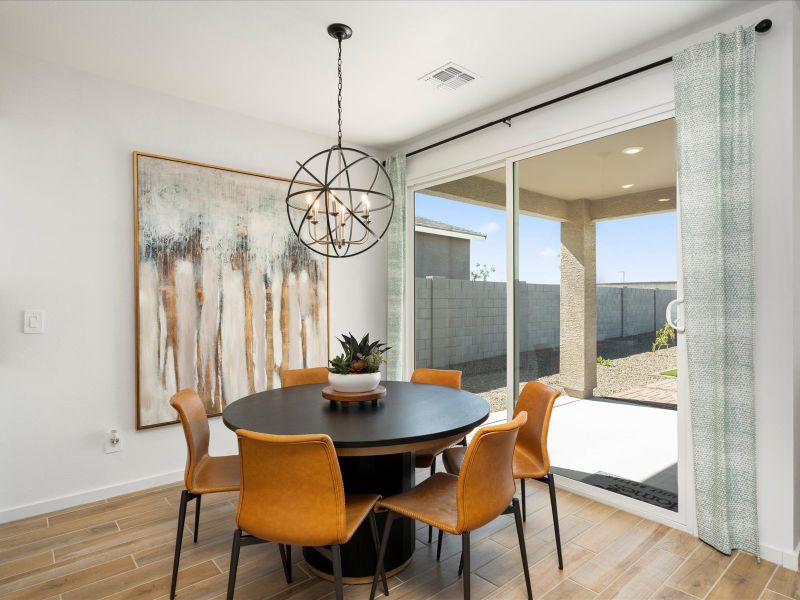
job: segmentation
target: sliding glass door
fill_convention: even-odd
[[[678,491],[685,472],[679,465],[679,438],[687,432],[679,417],[678,389],[686,369],[677,369],[680,340],[665,322],[666,306],[678,296],[677,206],[674,120],[668,119],[507,163],[506,168],[475,172],[457,179],[414,190],[414,366],[462,370],[464,389],[482,395],[491,405],[493,421],[510,417],[522,387],[534,381],[557,389],[561,394],[552,413],[548,444],[554,472],[562,484],[631,508],[640,502],[667,515],[679,512]]]
[[[535,380],[562,391],[552,415],[549,447],[555,474],[674,512],[678,512],[678,382],[676,337],[665,323],[665,308],[677,296],[677,237],[674,121],[670,119],[518,161],[513,169],[515,219],[513,236],[514,284],[514,370],[520,386]]]

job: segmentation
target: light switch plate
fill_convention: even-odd
[[[28,334],[41,334],[44,329],[44,325],[43,321],[44,317],[44,311],[40,310],[25,310],[23,316],[23,333]]]

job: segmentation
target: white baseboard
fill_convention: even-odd
[[[761,543],[761,558],[768,561],[773,562],[787,569],[794,571],[800,571],[800,544],[792,551],[787,551],[767,545]]]
[[[14,507],[0,509],[0,524],[16,520],[76,506],[124,494],[162,485],[181,481],[185,472],[181,470],[131,481],[85,491],[52,499]]]

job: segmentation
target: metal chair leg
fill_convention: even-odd
[[[291,563],[291,546],[285,546],[282,544],[278,544],[281,560],[284,571],[285,577],[287,584],[291,584],[292,580]]]
[[[383,537],[381,541],[381,545],[379,550],[376,571],[374,575],[370,595],[370,600],[374,600],[377,586],[378,574],[384,571],[384,558],[391,530],[392,523],[394,519],[394,513],[390,512],[386,512],[386,520]]]
[[[342,569],[340,547],[339,545],[333,545],[331,548],[334,577],[336,600],[343,600],[344,596],[343,592]]]
[[[443,531],[439,529],[438,534],[437,551],[436,558],[437,562],[440,561],[441,551],[443,539]]]
[[[553,520],[554,531],[557,548],[557,552],[559,569],[563,571],[563,560],[558,516],[556,493],[553,473],[549,473],[547,477],[547,481],[549,489],[550,498]]]
[[[376,567],[377,565],[377,558],[380,551],[380,539],[375,515],[374,511],[371,511],[368,518],[376,555]],[[381,570],[380,573],[384,591],[385,596],[389,596],[388,583],[386,577],[385,570]]]
[[[194,543],[198,542],[201,505],[202,494],[196,497],[195,510],[194,538],[193,539]]]
[[[524,523],[526,520],[526,491],[525,480],[523,477],[521,480],[521,485],[522,517]]]
[[[242,530],[240,529],[236,529],[233,535],[232,548],[231,552],[229,577],[227,593],[227,600],[232,600],[234,596],[234,590],[236,582],[236,577],[237,573]]]
[[[186,512],[189,494],[188,490],[182,490],[181,495],[175,549],[171,582],[170,593],[170,599],[174,599],[176,590],[177,580],[184,527],[185,523]]]
[[[470,532],[462,533],[462,556],[464,600],[470,600],[470,541]]]
[[[436,456],[434,456],[433,461],[430,468],[430,475],[432,476],[435,474],[436,470]],[[428,543],[430,544],[432,541],[432,533],[433,529],[431,525],[429,525],[428,528]]]
[[[519,502],[515,497],[512,501],[513,509],[517,532],[521,558],[523,565],[523,569],[526,585],[528,597],[529,600],[533,599],[529,570],[526,548]]]

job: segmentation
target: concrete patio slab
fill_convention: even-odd
[[[677,411],[668,409],[595,399],[580,399],[563,396],[553,412],[549,433],[548,444],[552,464],[556,467],[593,474],[601,471],[639,482],[645,482],[659,475],[659,487],[677,492],[677,481],[670,485],[672,477],[665,478],[662,474],[673,472],[677,459]]]

